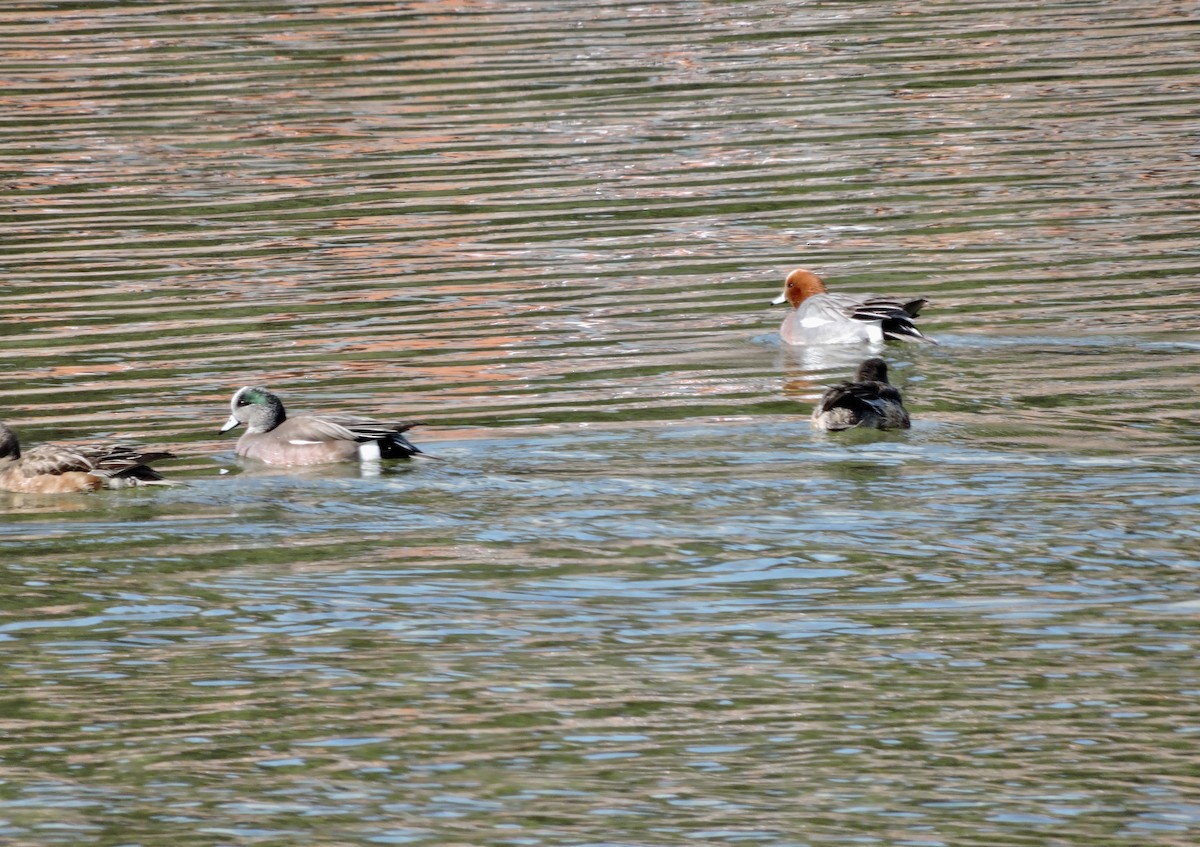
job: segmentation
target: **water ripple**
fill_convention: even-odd
[[[404,844],[949,843],[1194,844],[1199,826],[1190,739],[1200,725],[1194,654],[1198,354],[1195,17],[1181,4],[1128,0],[1107,4],[630,3],[334,0],[320,4],[6,4],[0,124],[6,242],[0,246],[0,416],[29,443],[117,436],[169,447],[183,457],[164,468],[188,486],[60,501],[0,494],[0,643],[5,651],[0,838],[20,844]],[[440,462],[273,473],[239,465],[219,428],[234,388],[270,384],[295,408],[340,409],[429,421],[413,434]],[[794,266],[813,267],[840,291],[930,298],[923,325],[941,346],[796,350],[779,343],[770,299]],[[915,419],[908,433],[817,435],[806,424],[811,402],[870,353],[886,355]]]

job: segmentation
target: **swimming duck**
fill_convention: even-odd
[[[151,462],[174,457],[171,452],[147,452],[129,444],[101,443],[68,447],[43,443],[22,453],[16,433],[5,424],[0,423],[0,489],[21,493],[48,494],[88,492],[104,488],[116,489],[151,484],[167,485],[178,484],[164,478],[147,465]]]
[[[785,343],[793,345],[870,342],[881,342],[887,339],[932,343],[937,343],[922,334],[912,322],[928,300],[918,299],[902,303],[889,298],[828,293],[824,282],[819,276],[805,269],[791,271],[785,282],[784,291],[772,302],[776,305],[787,302],[794,308],[781,323],[780,335]]]
[[[830,387],[822,396],[812,414],[812,428],[819,430],[838,431],[858,427],[882,429],[880,430],[910,428],[910,418],[903,405],[900,392],[888,382],[887,364],[880,358],[869,358],[860,365],[854,380]]]
[[[414,422],[385,423],[362,417],[340,414],[287,416],[283,404],[275,394],[265,388],[246,386],[238,390],[231,399],[231,415],[219,432],[225,432],[244,424],[246,429],[237,442],[235,454],[271,465],[288,466],[303,466],[350,460],[368,461],[411,457],[422,452],[401,434],[418,424]]]

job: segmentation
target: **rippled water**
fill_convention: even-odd
[[[3,5],[0,244],[0,416],[29,442],[122,436],[180,453],[161,467],[187,487],[50,500],[1,493],[0,838],[12,845],[574,844],[1193,845],[1200,836],[1199,432],[1195,418],[1200,377],[1197,16],[1193,4],[1136,0],[996,6],[956,2],[607,2],[39,3]],[[921,325],[942,344],[884,350],[915,420],[904,434],[814,434],[806,417],[822,386],[846,377],[868,351],[783,349],[770,299],[796,265],[817,269],[839,290],[931,299]],[[441,461],[268,473],[240,467],[219,428],[235,388],[267,383],[291,406],[426,419],[413,438]]]

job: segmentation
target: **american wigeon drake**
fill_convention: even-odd
[[[23,453],[15,431],[0,422],[0,489],[18,493],[47,494],[89,492],[104,488],[123,488],[149,484],[168,485],[177,484],[164,478],[148,466],[150,462],[173,457],[169,452],[146,452],[132,445],[116,443],[103,443],[75,446],[39,445]]]
[[[385,423],[367,418],[340,414],[287,416],[283,404],[277,396],[265,388],[248,386],[239,389],[231,399],[231,415],[219,432],[225,432],[244,424],[246,429],[237,442],[236,455],[277,466],[304,466],[351,460],[372,461],[380,459],[407,458],[423,453],[402,434],[418,423],[414,422]]]
[[[784,319],[780,328],[780,335],[784,342],[791,345],[870,342],[881,342],[888,339],[930,343],[937,343],[922,334],[912,321],[927,302],[924,298],[903,302],[883,297],[830,294],[820,276],[804,269],[796,269],[786,278],[783,292],[772,302],[776,305],[788,302],[793,310]]]
[[[903,405],[901,393],[888,382],[887,364],[880,358],[869,358],[860,365],[854,380],[830,387],[823,395],[812,413],[812,426],[818,430],[838,431],[858,427],[882,429],[902,429],[910,427],[910,418]]]

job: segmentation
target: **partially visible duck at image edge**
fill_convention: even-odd
[[[903,405],[901,392],[889,383],[887,365],[882,358],[869,358],[860,365],[854,380],[832,386],[823,395],[812,413],[812,427],[817,430],[838,431],[859,427],[885,430],[910,428],[910,418]]]
[[[164,451],[149,452],[133,445],[118,443],[100,443],[69,446],[44,444],[22,451],[16,433],[5,424],[0,423],[0,489],[18,493],[41,494],[77,493],[95,491],[103,488],[118,489],[146,485],[173,485],[178,483],[168,480],[148,466],[150,462],[175,457],[172,453]]]
[[[785,282],[784,290],[772,303],[776,305],[790,303],[792,310],[781,323],[780,336],[789,345],[877,342],[896,340],[937,344],[919,331],[913,321],[927,302],[924,298],[903,302],[891,298],[828,293],[823,279],[804,268],[791,271]]]

